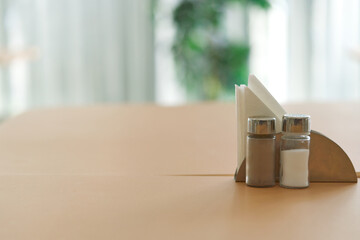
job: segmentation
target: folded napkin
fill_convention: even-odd
[[[246,155],[246,147],[247,125],[247,119],[250,117],[263,116],[276,118],[276,131],[281,133],[281,125],[282,117],[286,112],[282,107],[270,93],[254,75],[249,75],[248,86],[244,85],[235,85],[236,102],[237,122],[237,170],[239,169]]]

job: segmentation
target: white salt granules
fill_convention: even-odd
[[[282,170],[281,171],[282,175],[281,180],[281,185],[285,187],[289,186],[290,187],[299,187],[299,188],[308,186],[308,169],[309,149],[293,149],[289,150],[282,150],[280,155],[281,159],[281,166]]]

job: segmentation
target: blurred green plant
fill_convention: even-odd
[[[173,52],[175,59],[178,76],[187,91],[189,99],[204,100],[212,100],[222,98],[230,95],[233,96],[234,88],[234,84],[246,84],[248,73],[248,60],[250,47],[247,41],[241,42],[232,42],[225,38],[222,29],[221,21],[224,17],[225,7],[230,3],[236,3],[241,4],[246,10],[249,5],[255,5],[265,10],[269,8],[271,4],[266,0],[181,0],[173,12],[173,18],[176,28],[176,33],[175,40],[173,44]]]

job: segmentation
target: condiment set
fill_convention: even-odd
[[[281,187],[290,188],[305,188],[309,186],[309,172],[308,168],[310,140],[310,115],[286,114],[282,116],[282,133],[280,151],[280,166],[279,181]],[[248,120],[248,130],[246,150],[246,185],[254,187],[270,187],[275,185],[275,178],[276,174],[275,169],[276,145],[276,132],[275,128],[276,122],[276,118],[262,117],[250,117]]]

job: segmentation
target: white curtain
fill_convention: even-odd
[[[322,101],[325,100],[360,100],[360,54],[360,2],[357,0],[331,0],[301,1],[291,0],[289,6],[290,12],[290,23],[292,27],[290,31],[290,63],[293,63],[290,67],[290,90],[295,94],[291,97],[295,100],[309,99]]]
[[[141,102],[154,100],[154,77],[153,30],[151,6],[151,0],[0,0],[0,54],[14,56],[8,61],[0,62],[0,112],[1,116],[14,114],[33,107],[46,106],[89,104],[100,102]]]
[[[250,62],[251,71],[256,74],[263,81],[269,89],[281,102],[294,101],[342,101],[347,100],[356,101],[360,100],[360,1],[353,0],[272,0],[270,9],[266,12],[252,9],[250,13],[250,42],[252,48]]]

